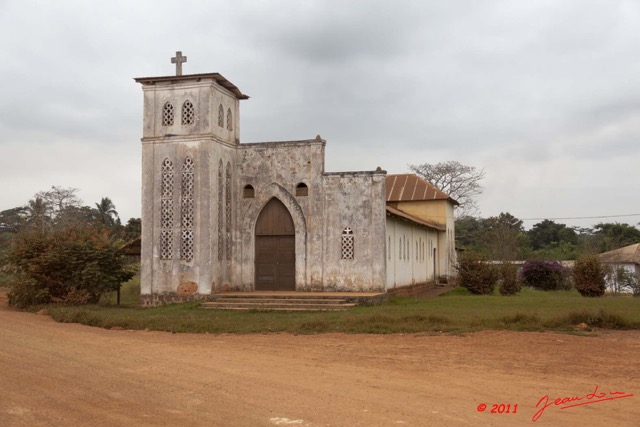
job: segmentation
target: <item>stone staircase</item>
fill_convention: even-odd
[[[310,293],[274,293],[270,294],[243,292],[241,293],[215,294],[212,301],[202,303],[200,307],[208,309],[240,310],[281,311],[341,311],[354,307],[360,303],[371,304],[368,300],[372,297],[352,294],[339,295],[334,294]]]

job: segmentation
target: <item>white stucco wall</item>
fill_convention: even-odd
[[[387,266],[386,283],[386,289],[434,280],[434,271],[439,272],[439,263],[434,261],[434,253],[432,249],[436,249],[436,261],[438,257],[438,232],[391,216],[386,216],[386,262]]]

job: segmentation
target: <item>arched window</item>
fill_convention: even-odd
[[[194,249],[194,233],[193,229],[194,221],[194,161],[190,158],[186,158],[183,164],[182,173],[181,208],[181,241],[180,258],[189,261],[193,261]]]
[[[162,125],[165,126],[172,126],[174,122],[174,108],[172,104],[168,102],[166,102],[163,107],[162,120]]]
[[[231,131],[232,129],[233,131],[233,122],[232,115],[230,107],[227,111],[227,130]]]
[[[222,104],[219,105],[218,116],[218,126],[222,128],[223,126],[224,128],[224,110]]]
[[[194,122],[195,115],[194,108],[193,104],[188,100],[186,101],[185,101],[182,107],[182,125],[186,125],[193,124]]]
[[[254,187],[249,184],[247,184],[244,188],[243,193],[243,197],[246,198],[254,198],[255,196],[255,192]]]
[[[173,192],[174,174],[173,163],[167,158],[162,162],[161,173],[161,195],[160,218],[160,259],[171,259],[173,246],[172,244],[173,240]]]
[[[223,193],[224,189],[223,176],[223,164],[221,159],[219,163],[218,180],[218,235],[218,260],[223,260],[224,256],[224,232],[224,216]]]
[[[354,238],[353,231],[348,227],[343,230],[341,241],[341,255],[342,259],[354,259]]]
[[[225,189],[225,229],[226,233],[225,237],[226,243],[226,259],[231,260],[232,249],[231,246],[231,225],[232,221],[231,214],[232,216],[231,207],[231,166],[229,161],[227,164],[226,176]]]
[[[296,196],[308,196],[308,186],[304,183],[299,183],[296,187]]]

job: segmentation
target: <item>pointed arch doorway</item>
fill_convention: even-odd
[[[273,198],[265,206],[258,217],[255,229],[255,291],[295,291],[295,232],[293,220],[290,213],[280,200]]]

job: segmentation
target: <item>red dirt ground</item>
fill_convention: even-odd
[[[74,324],[58,324],[46,316],[12,311],[0,300],[0,426],[265,426],[282,425],[305,426],[378,426],[397,425],[420,426],[640,426],[640,331],[623,332],[601,331],[592,336],[494,331],[455,336],[391,335],[204,335],[100,329]],[[543,405],[545,395],[551,404],[534,424],[532,417]],[[493,405],[510,405],[510,413],[490,413]],[[556,398],[569,398],[559,406],[552,404]]]

